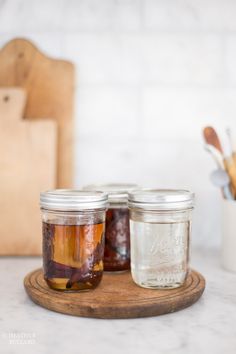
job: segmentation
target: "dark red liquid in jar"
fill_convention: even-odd
[[[43,258],[44,278],[50,287],[57,290],[64,290],[68,291],[75,290],[83,290],[95,288],[100,283],[103,272],[104,238],[104,223],[81,225],[61,225],[43,222]]]
[[[106,220],[105,241],[104,264],[104,271],[121,271],[130,269],[130,241],[129,218],[129,212],[128,208],[109,208],[106,214]]]

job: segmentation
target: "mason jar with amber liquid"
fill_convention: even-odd
[[[103,273],[103,264],[105,233],[105,216],[107,205],[107,194],[100,192],[88,192],[72,190],[54,190],[41,193],[40,200],[42,215],[43,249],[43,262],[44,278],[50,288],[63,291],[77,291],[93,289],[100,283]]]
[[[94,185],[86,186],[83,190],[93,191],[98,190],[108,194],[108,209],[106,213],[105,247],[104,256],[104,270],[113,272],[130,270],[130,237],[129,216],[129,212],[127,204],[128,200],[128,192],[135,190],[138,186],[134,184],[105,184],[103,185]]]

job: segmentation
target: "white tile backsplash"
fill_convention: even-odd
[[[63,22],[63,0],[49,0],[51,1],[43,0],[40,1],[36,0],[8,0],[6,1],[2,0],[0,3],[0,23],[1,31],[7,32],[16,31],[29,31],[29,33],[32,31],[38,31],[42,32],[46,31],[56,31],[60,29]]]
[[[1,30],[6,32],[11,31],[23,30],[34,31],[64,31],[69,32],[78,31],[117,31],[121,30],[126,31],[132,31],[140,29],[141,20],[140,15],[140,0],[69,0],[40,0],[40,2],[37,0],[1,0],[0,6],[1,6],[0,16]]]
[[[143,61],[142,73],[145,81],[149,82],[167,84],[208,85],[215,85],[220,82],[222,75],[222,62],[221,41],[219,37],[215,35],[187,34],[169,34],[157,33],[159,34],[146,35],[141,38],[140,51]]]
[[[95,32],[94,34],[88,33],[64,35],[65,51],[71,59],[78,63],[78,84],[84,83],[89,84],[97,83],[98,84],[104,84],[121,83],[125,84],[134,83],[140,83],[142,72],[142,60],[140,56],[142,47],[139,36],[127,34],[125,35],[121,34],[103,33],[98,34]]]
[[[204,125],[213,125],[217,128],[221,129],[227,126],[234,128],[236,122],[234,116],[236,112],[236,89],[230,89],[188,88],[158,88],[149,86],[143,88],[143,110],[145,113],[145,119],[142,120],[143,132],[147,138],[150,137],[177,138],[180,140],[186,138],[197,140],[201,143],[201,130]]]
[[[139,113],[138,108],[138,100],[137,89],[135,88],[121,87],[123,88],[112,86],[100,86],[96,85],[92,87],[81,87],[78,91],[78,106],[77,110],[78,114],[78,134],[89,136],[91,136],[95,139],[102,140],[105,134],[111,138],[118,137],[127,137],[131,138],[137,136],[137,129]]]
[[[0,0],[0,47],[14,37],[24,37],[30,39],[49,56],[72,60],[76,66],[77,77],[75,137],[76,161],[75,185],[80,187],[87,183],[117,181],[136,182],[142,186],[188,188],[196,192],[197,198],[196,208],[194,216],[193,243],[197,245],[215,246],[219,244],[220,230],[220,192],[210,184],[209,175],[215,164],[203,149],[202,130],[203,125],[211,124],[222,130],[229,124],[236,137],[236,0],[49,0]]]
[[[231,35],[230,35],[225,38],[224,48],[225,52],[225,71],[226,79],[230,86],[231,85],[236,85],[236,60],[235,62],[236,56],[236,33]]]
[[[140,28],[140,0],[101,0],[103,1],[95,0],[63,0],[63,23],[62,27],[67,31],[70,30],[93,31],[117,31],[121,30],[130,31],[136,30]]]
[[[236,12],[236,2],[232,0],[160,0],[143,0],[144,12],[144,19],[145,27],[149,29],[170,31],[171,30],[183,31],[186,30],[194,31],[203,30],[213,31],[232,30],[236,30],[235,14]]]

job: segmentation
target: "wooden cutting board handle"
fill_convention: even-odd
[[[62,188],[73,188],[73,113],[74,91],[74,68],[73,64],[67,61],[53,59],[48,57],[38,50],[37,47],[27,40],[23,39],[14,39],[5,45],[0,52],[0,86],[5,87],[21,87],[25,89],[27,94],[27,102],[25,107],[24,118],[29,119],[44,119],[51,118],[56,121],[58,128],[57,163],[57,187]]]

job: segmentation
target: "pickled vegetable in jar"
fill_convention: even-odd
[[[137,188],[138,186],[134,184],[106,184],[104,185],[91,185],[84,188],[86,190],[99,190],[108,193],[108,209],[106,213],[105,243],[104,260],[104,271],[124,271],[130,269],[130,239],[129,216],[129,212],[127,204],[128,196],[128,192]]]
[[[105,233],[105,215],[107,203],[107,194],[100,192],[90,192],[67,190],[55,190],[42,193],[40,202],[42,211],[43,231],[43,259],[44,279],[50,287],[57,290],[72,291],[76,291],[93,289],[100,283],[103,273],[103,264]]]

